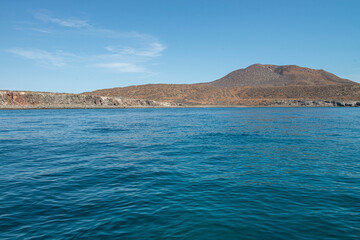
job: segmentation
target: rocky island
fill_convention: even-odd
[[[360,84],[340,77],[323,70],[318,70],[292,65],[283,66],[255,64],[245,68],[234,71],[219,79],[211,82],[192,84],[151,84],[98,90],[79,94],[75,94],[17,91],[0,91],[0,108],[4,109],[29,108],[114,108],[137,107],[185,107],[208,106],[323,106],[360,107]]]

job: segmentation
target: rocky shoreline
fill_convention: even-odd
[[[254,100],[242,101],[235,105],[226,105],[188,104],[150,100],[124,98],[118,97],[97,96],[78,94],[55,93],[37,92],[13,91],[0,91],[0,109],[95,109],[118,108],[161,108],[194,107],[360,107],[360,101],[340,100],[307,100],[289,99],[271,100],[269,99],[265,101],[260,99]]]
[[[152,100],[132,99],[117,97],[113,97],[95,96],[78,94],[56,93],[36,92],[14,91],[0,91],[0,109],[55,109],[88,108],[118,108],[137,107],[141,108],[146,107],[175,107],[180,105],[178,104]]]
[[[275,101],[264,104],[264,106],[289,106],[308,107],[360,107],[360,101],[345,101],[325,100],[275,100]]]

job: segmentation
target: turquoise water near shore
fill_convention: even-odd
[[[207,108],[185,109],[113,109],[51,110],[12,110],[0,111],[0,239],[360,239],[360,109],[354,108]]]

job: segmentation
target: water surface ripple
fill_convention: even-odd
[[[344,108],[207,108],[201,109],[123,109],[69,110],[9,110],[0,112],[0,239],[207,239],[360,239],[360,109]]]

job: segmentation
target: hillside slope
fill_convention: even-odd
[[[252,106],[251,102],[263,101],[268,102],[274,100],[294,99],[305,100],[335,100],[340,101],[349,100],[360,101],[360,84],[335,85],[319,86],[297,86],[275,87],[245,87],[223,88],[207,85],[192,85],[152,84],[148,85],[133,86],[122,88],[117,88],[98,90],[87,94],[103,96],[122,96],[127,98],[140,99],[146,98],[158,101],[162,101],[194,105],[198,104],[213,105],[242,105],[244,100]]]
[[[318,70],[291,65],[280,66],[274,65],[267,65],[255,64],[245,68],[234,71],[223,77],[215,81],[208,83],[211,85],[221,87],[253,86],[300,86],[298,85],[307,86],[332,85],[345,84],[353,84],[353,82],[349,80],[340,78],[335,75],[323,70]]]
[[[290,65],[283,66],[254,64],[244,69],[237,70],[229,74],[224,77],[212,82],[197,84],[153,84],[98,90],[84,94],[103,96],[119,96],[136,99],[150,99],[158,101],[162,101],[194,105],[198,104],[211,105],[265,105],[276,100],[320,100],[343,101],[360,101],[360,84],[336,76],[323,70],[316,70]]]

